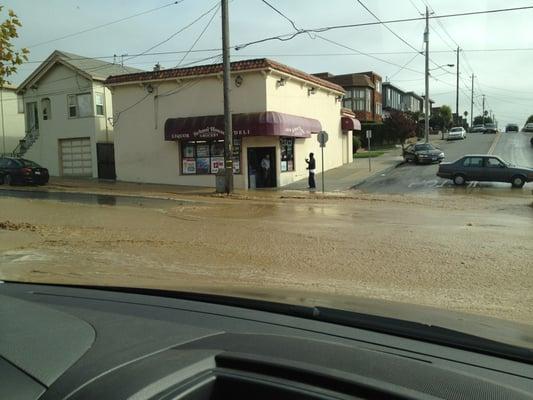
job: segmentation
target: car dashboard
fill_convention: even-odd
[[[298,316],[290,315],[285,306],[273,304],[270,311],[182,298],[86,288],[10,283],[2,283],[0,289],[0,399],[188,399],[445,399],[531,399],[533,391],[533,368],[531,364],[345,325],[316,321],[312,307],[298,309]]]

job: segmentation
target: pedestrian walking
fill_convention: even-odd
[[[314,189],[316,188],[315,177],[316,161],[313,153],[309,153],[309,159],[305,160],[308,165],[307,168],[309,171],[308,184],[308,188],[310,189]]]
[[[270,155],[266,154],[261,161],[262,176],[263,180],[263,183],[266,187],[269,183],[270,179],[270,171],[271,167],[270,160]]]

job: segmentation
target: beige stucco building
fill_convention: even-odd
[[[54,51],[18,88],[17,92],[23,99],[25,118],[25,135],[23,143],[15,152],[48,168],[51,176],[93,177],[114,178],[113,155],[113,127],[109,121],[112,115],[112,105],[111,92],[102,84],[108,76],[138,70],[107,62],[60,51]]]
[[[0,154],[4,153],[9,154],[13,151],[19,142],[24,136],[24,113],[20,96],[17,95],[15,86],[7,84],[1,88],[0,107]]]
[[[223,99],[222,66],[218,64],[187,68],[145,72],[109,77],[105,83],[113,93],[115,156],[117,179],[123,181],[202,186],[215,186],[215,174],[223,165]],[[327,131],[329,138],[324,153],[324,166],[326,170],[352,161],[352,129],[357,127],[358,121],[348,114],[341,116],[342,87],[268,59],[258,59],[232,63],[230,100],[233,117],[234,143],[234,183],[237,188],[283,186],[308,176],[305,159],[314,152],[318,171],[321,164],[320,147],[316,137],[318,131]],[[261,163],[267,154],[270,158],[270,172],[263,177]]]

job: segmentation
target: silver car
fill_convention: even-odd
[[[466,130],[462,127],[454,127],[448,132],[447,139],[448,140],[465,139],[466,137]]]

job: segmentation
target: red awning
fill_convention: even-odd
[[[342,116],[341,119],[341,123],[342,131],[344,132],[354,130],[361,130],[361,126],[360,121],[352,117],[346,116]]]
[[[311,136],[311,133],[316,133],[322,130],[321,124],[318,120],[282,113],[268,111],[270,112],[234,114],[232,117],[233,132],[235,137],[256,136],[277,136],[301,138],[307,138]],[[223,115],[216,115],[212,116],[206,116],[179,118],[169,118],[165,123],[165,140],[170,141],[215,138],[223,139],[224,135],[224,119]]]

